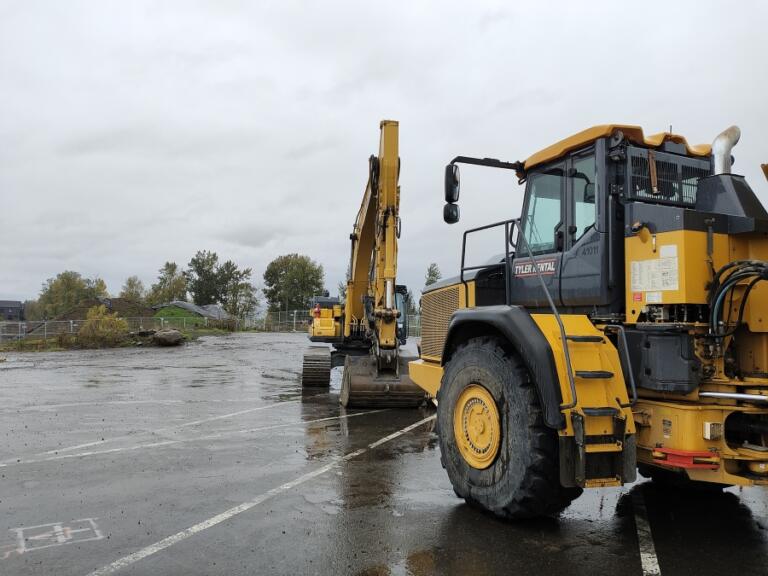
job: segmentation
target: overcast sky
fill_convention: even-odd
[[[282,253],[306,253],[326,268],[326,286],[334,293],[348,263],[348,238],[367,178],[367,157],[377,150],[379,119],[400,120],[402,238],[400,246],[400,280],[419,292],[428,263],[436,260],[446,276],[456,273],[462,228],[519,215],[522,191],[507,172],[467,168],[462,171],[462,223],[451,227],[442,222],[442,166],[458,153],[520,160],[558,139],[597,123],[641,124],[648,134],[673,128],[694,143],[707,142],[732,123],[743,129],[733,171],[745,174],[765,203],[768,193],[758,164],[768,161],[768,63],[768,5],[764,2],[474,2],[276,2],[0,1],[0,299],[33,299],[44,280],[66,269],[104,278],[111,293],[117,295],[126,276],[136,274],[149,286],[166,259],[185,265],[197,250],[208,249],[253,269],[257,286],[269,261]]]

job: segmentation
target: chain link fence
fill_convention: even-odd
[[[234,331],[253,328],[256,323],[254,319],[240,319],[218,320],[197,316],[191,317],[157,317],[123,318],[127,323],[129,332],[138,332],[173,328],[183,331],[199,329],[220,329]],[[86,320],[59,320],[14,322],[8,321],[0,322],[0,343],[9,341],[26,339],[45,340],[63,335],[73,335],[78,334]]]
[[[271,332],[302,332],[307,331],[312,318],[308,310],[303,309],[301,310],[286,310],[270,312],[265,313],[264,315],[253,320],[253,326],[256,330]],[[414,337],[419,337],[421,333],[420,317],[419,313],[414,315],[409,315],[409,336]]]
[[[198,316],[182,317],[156,317],[124,318],[128,325],[129,332],[138,332],[168,328],[173,328],[183,331],[207,329],[221,329],[233,331],[246,330],[253,330],[271,332],[305,332],[311,319],[309,312],[305,309],[301,310],[267,312],[260,316],[242,319],[216,320]],[[63,335],[76,335],[87,320],[50,320],[46,321],[0,322],[0,343],[18,340],[45,340]],[[420,314],[409,315],[409,337],[420,337]]]

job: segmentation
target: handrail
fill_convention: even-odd
[[[624,364],[626,364],[630,387],[632,394],[632,398],[628,404],[623,404],[619,403],[621,408],[631,407],[635,405],[638,398],[637,389],[631,364],[631,359],[629,355],[629,350],[624,327],[620,325],[611,324],[604,326],[604,331],[614,331],[618,334],[619,348],[620,353],[624,356]]]
[[[493,223],[470,229],[465,230],[463,234],[460,275],[460,281],[463,285],[465,290],[465,302],[468,302],[469,290],[468,284],[464,277],[464,272],[472,270],[478,270],[488,268],[488,264],[473,266],[465,266],[466,250],[466,244],[468,235],[475,232],[481,231],[500,226],[505,226],[505,273],[505,301],[508,306],[510,302],[510,289],[508,269],[509,265],[509,224],[517,221],[513,219]]]
[[[567,335],[560,315],[548,289],[545,283],[537,262],[533,254],[522,230],[520,226],[520,218],[513,221],[519,229],[518,240],[522,240],[540,283],[558,325],[562,341],[566,367],[572,401],[567,404],[560,404],[560,411],[571,409],[578,404],[576,388],[570,356]],[[508,237],[507,241],[511,243],[511,238]]]
[[[578,404],[576,388],[566,332],[560,315],[544,280],[535,257],[521,229],[521,220],[517,218],[498,222],[471,229],[465,230],[463,236],[461,262],[460,282],[464,285],[466,301],[468,302],[468,295],[469,291],[467,282],[464,277],[465,271],[487,268],[489,265],[475,266],[465,266],[467,236],[471,233],[488,229],[499,226],[504,226],[505,236],[505,301],[508,306],[511,302],[511,283],[510,252],[509,247],[512,243],[512,233],[516,226],[519,230],[518,239],[522,239],[525,248],[532,263],[542,289],[558,325],[562,341],[567,374],[572,402],[560,405],[560,411],[571,409]]]

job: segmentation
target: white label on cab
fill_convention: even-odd
[[[647,304],[662,304],[662,292],[656,291],[654,292],[646,292],[645,295]]]
[[[679,284],[678,280],[679,272],[678,258],[676,257],[664,257],[656,259],[633,261],[630,264],[630,269],[631,291],[636,292],[663,291],[667,290],[671,291],[675,291],[679,289]],[[676,246],[672,246],[675,248],[676,255]]]
[[[660,258],[677,258],[677,247],[676,243],[671,245],[665,245],[660,247]]]

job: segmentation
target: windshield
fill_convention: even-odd
[[[532,174],[528,180],[528,204],[523,224],[525,238],[533,254],[555,251],[555,238],[556,230],[561,221],[561,206],[564,183],[564,172],[562,167],[555,167],[544,172]]]

